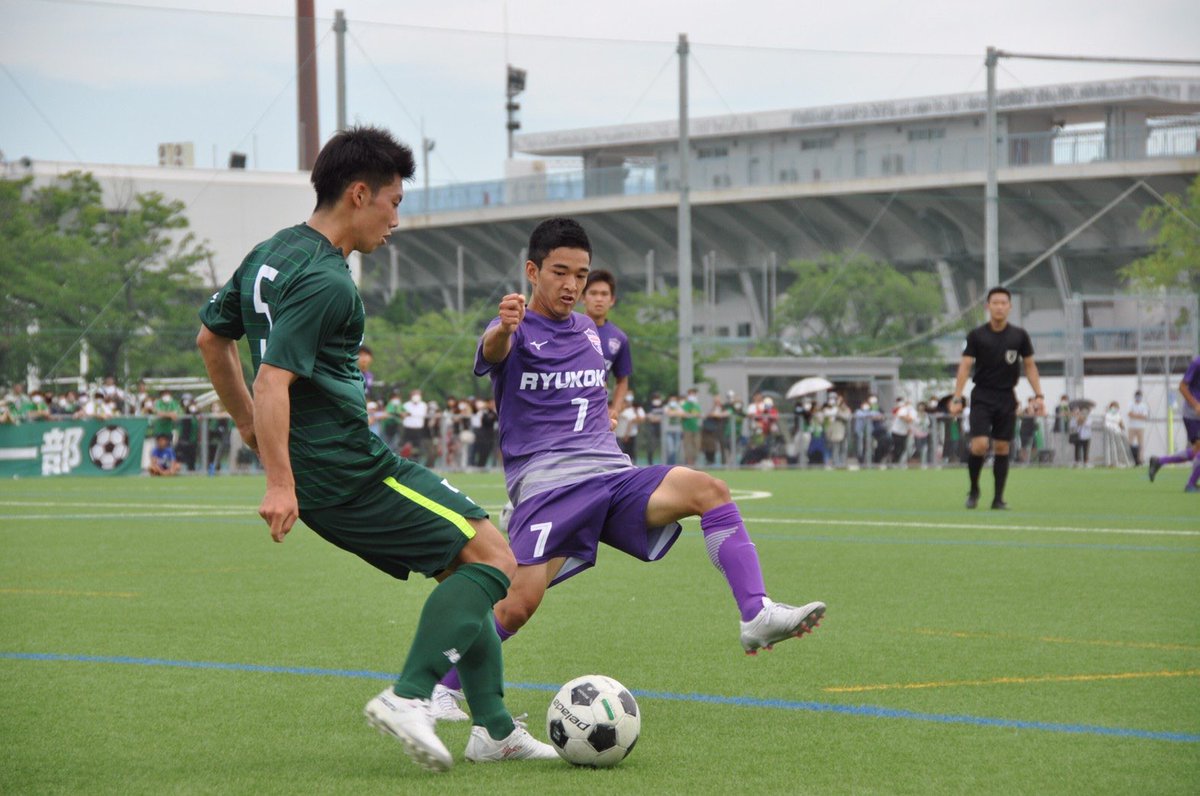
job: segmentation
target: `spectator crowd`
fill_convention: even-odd
[[[965,462],[970,419],[970,402],[959,417],[950,414],[944,398],[931,397],[914,403],[901,395],[887,408],[871,393],[852,404],[835,390],[786,402],[760,392],[745,400],[732,392],[703,399],[695,388],[682,395],[651,394],[645,402],[631,391],[612,412],[619,445],[635,462],[677,464],[696,467],[779,466],[860,467],[935,466]],[[194,471],[257,466],[254,455],[241,447],[230,420],[218,403],[202,407],[191,393],[148,388],[146,380],[124,390],[111,375],[87,390],[27,390],[22,382],[11,385],[0,402],[0,425],[55,420],[142,416],[149,419],[147,438],[171,451],[166,471]],[[431,399],[419,389],[379,389],[369,372],[369,354],[360,360],[367,392],[367,410],[371,428],[395,453],[433,468],[450,471],[489,470],[500,466],[496,407],[491,399],[472,396]],[[1020,407],[1012,461],[1022,463],[1127,466],[1141,464],[1149,409],[1139,392],[1126,412],[1114,401],[1101,411],[1088,400],[1069,400],[1065,394],[1051,412],[1039,416],[1031,399]]]

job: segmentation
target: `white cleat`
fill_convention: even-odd
[[[466,721],[471,718],[460,706],[465,699],[464,691],[452,689],[442,684],[437,684],[434,688],[431,699],[432,713],[435,721]]]
[[[442,772],[449,770],[454,762],[452,756],[434,731],[435,724],[429,700],[398,697],[389,687],[366,704],[364,712],[369,724],[384,734],[391,735],[400,741],[407,755],[419,765],[431,771]]]
[[[741,622],[741,643],[747,655],[755,655],[759,649],[772,649],[775,643],[793,637],[799,637],[817,627],[826,610],[826,605],[821,602],[812,602],[800,607],[796,607],[772,601],[764,598],[763,608],[755,618],[747,622]]]
[[[514,760],[538,760],[559,759],[559,755],[551,745],[539,741],[527,731],[523,716],[514,719],[514,730],[509,736],[501,740],[492,739],[484,727],[476,725],[472,727],[471,735],[465,751],[465,756],[468,761],[481,763]]]

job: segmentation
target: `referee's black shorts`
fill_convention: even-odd
[[[970,396],[969,437],[988,437],[995,440],[1012,442],[1014,435],[1018,405],[1013,391],[994,391],[976,387]]]

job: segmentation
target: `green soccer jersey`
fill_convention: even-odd
[[[152,436],[157,436],[162,434],[173,435],[175,421],[167,417],[156,417],[151,421],[150,432]],[[155,413],[174,414],[178,415],[182,413],[182,405],[173,398],[169,400],[159,399],[155,400],[153,407]]]
[[[214,334],[237,340],[247,336],[255,372],[263,362],[300,376],[290,387],[290,427],[289,450],[300,509],[328,507],[344,503],[394,473],[398,461],[368,426],[364,388],[357,361],[365,324],[364,307],[341,251],[318,232],[303,224],[283,230],[256,247],[245,259],[228,282],[199,313],[202,321]]]

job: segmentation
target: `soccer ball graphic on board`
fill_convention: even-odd
[[[112,470],[120,466],[130,454],[129,435],[122,426],[111,425],[102,428],[96,432],[91,441],[89,448],[89,455],[92,462],[102,470]]]

